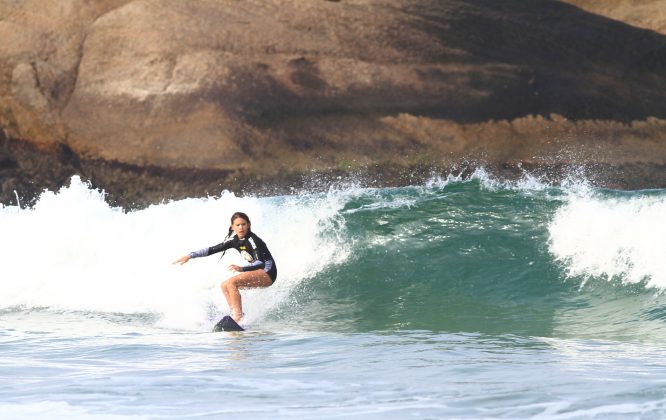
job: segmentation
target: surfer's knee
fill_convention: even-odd
[[[241,276],[234,276],[222,282],[221,286],[223,290],[227,290],[230,288],[238,288],[238,281],[240,277]]]
[[[223,292],[227,292],[229,289],[231,285],[232,287],[230,280],[232,279],[226,279],[228,280],[224,280],[221,284],[221,288]]]

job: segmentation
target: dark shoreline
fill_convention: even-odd
[[[106,161],[81,159],[63,144],[53,150],[42,151],[25,142],[8,138],[0,132],[0,205],[16,205],[18,196],[22,207],[33,206],[44,190],[56,191],[70,183],[71,177],[77,175],[93,187],[104,191],[107,202],[112,206],[128,210],[139,209],[166,201],[218,195],[226,189],[238,195],[269,196],[321,191],[337,186],[342,187],[352,184],[367,187],[395,187],[424,184],[430,180],[451,175],[464,179],[469,178],[478,168],[482,168],[492,177],[505,181],[519,180],[527,174],[551,185],[559,185],[563,180],[584,179],[596,187],[624,190],[658,189],[666,188],[666,165],[630,162],[618,164],[560,161],[552,158],[551,163],[520,161],[505,161],[463,160],[439,164],[429,163],[407,165],[390,162],[356,167],[286,172],[279,174],[227,170],[167,169],[159,167],[142,167]]]

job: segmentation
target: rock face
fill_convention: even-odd
[[[590,12],[598,14],[627,23],[633,26],[652,30],[666,35],[666,2],[663,0],[564,0],[568,3],[576,6]]]
[[[584,151],[579,163],[666,163],[663,120],[666,116],[666,35],[597,15],[569,4],[547,0],[524,1],[456,0],[345,0],[341,1],[237,0],[64,0],[56,2],[0,0],[0,75],[0,124],[4,132],[0,158],[0,177],[5,178],[1,202],[13,197],[12,184],[29,188],[22,178],[41,179],[34,165],[25,165],[26,148],[10,142],[23,141],[61,167],[57,180],[79,172],[117,196],[133,202],[202,193],[201,189],[247,184],[248,180],[283,179],[313,170],[326,171],[379,164],[404,166],[450,164],[463,159],[482,159],[489,165],[558,155],[561,145]],[[609,127],[625,127],[617,132],[635,133],[631,120],[647,121],[633,137],[632,149],[607,140]],[[510,135],[494,125],[516,126],[515,119],[530,118],[543,128]],[[609,2],[570,1],[592,12],[600,8],[616,19]],[[663,20],[655,19],[642,26],[663,31]],[[543,141],[544,136],[561,139],[568,132],[567,143]],[[643,1],[644,10],[663,1]],[[189,179],[191,184],[169,182],[171,178]],[[584,120],[589,130],[576,130]]]

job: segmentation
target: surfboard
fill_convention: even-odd
[[[244,331],[244,329],[234,321],[232,317],[228,315],[226,315],[214,326],[213,330],[214,332],[229,331]]]

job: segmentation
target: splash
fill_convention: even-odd
[[[69,186],[54,192],[44,191],[33,208],[0,207],[0,249],[5,261],[0,279],[0,309],[30,308],[91,313],[156,314],[162,327],[193,329],[202,328],[207,316],[228,311],[218,285],[231,274],[225,267],[239,258],[229,251],[222,260],[216,255],[191,261],[183,266],[171,265],[174,260],[191,251],[217,244],[224,238],[232,212],[242,211],[251,216],[253,230],[267,242],[277,262],[279,270],[278,281],[270,288],[250,292],[244,300],[248,323],[261,319],[273,308],[285,302],[292,288],[314,275],[328,264],[344,261],[349,254],[344,244],[344,225],[337,215],[345,200],[343,192],[331,190],[328,194],[270,198],[240,197],[225,191],[218,197],[190,199],[150,206],[146,209],[126,213],[107,204],[103,194],[74,176]]]
[[[584,194],[572,194],[569,198],[568,203],[558,210],[549,226],[550,250],[557,260],[564,263],[570,276],[579,276],[584,278],[599,277],[610,279],[619,279],[627,283],[636,283],[645,282],[649,287],[666,288],[666,260],[664,260],[664,237],[666,237],[666,198],[645,193],[620,196],[606,196],[588,192]]]

